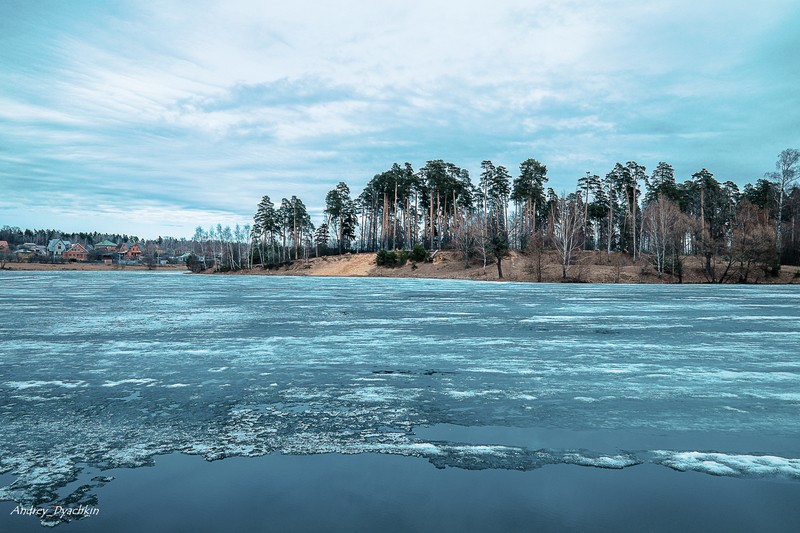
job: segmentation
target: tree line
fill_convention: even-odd
[[[276,204],[265,194],[257,206],[252,225],[198,227],[190,240],[165,237],[141,242],[136,236],[93,233],[66,234],[55,230],[23,230],[6,226],[0,229],[0,238],[13,246],[28,242],[45,245],[53,237],[90,244],[106,240],[121,243],[140,242],[150,248],[192,253],[188,263],[193,270],[236,270],[257,267],[271,268],[314,256],[359,252],[406,250],[419,257],[421,250],[455,250],[461,252],[466,267],[474,260],[495,265],[501,278],[504,257],[513,249],[532,255],[539,280],[543,253],[557,256],[566,279],[577,255],[587,251],[628,254],[633,260],[651,261],[659,276],[671,275],[681,279],[686,256],[700,257],[708,282],[749,281],[754,272],[776,273],[781,264],[800,264],[800,186],[800,150],[786,149],[779,154],[774,170],[742,188],[732,181],[719,182],[705,167],[679,183],[672,166],[662,161],[650,172],[636,161],[617,163],[603,176],[588,172],[576,180],[573,191],[557,193],[548,183],[547,166],[533,157],[520,163],[514,177],[506,167],[484,160],[475,183],[466,169],[440,159],[431,160],[416,171],[409,163],[394,165],[370,179],[357,197],[343,181],[326,194],[323,218],[316,226],[303,201],[295,195]],[[382,264],[391,265],[395,260],[384,254]]]
[[[505,166],[483,160],[477,184],[473,182],[467,170],[439,159],[429,161],[416,172],[409,163],[392,165],[388,170],[375,175],[355,198],[344,181],[326,194],[323,221],[315,227],[303,201],[296,196],[283,198],[277,207],[266,194],[258,205],[250,232],[249,263],[268,267],[323,254],[403,249],[422,246],[429,250],[454,249],[462,252],[466,265],[473,259],[495,264],[502,278],[502,261],[510,249],[539,253],[545,250],[557,252],[565,278],[576,254],[583,249],[628,253],[635,261],[645,256],[652,261],[660,277],[666,274],[681,276],[684,257],[697,255],[704,259],[704,272],[710,282],[746,281],[754,268],[776,270],[782,262],[797,264],[800,259],[798,216],[800,212],[799,168],[800,150],[788,149],[779,154],[775,170],[741,188],[732,181],[719,182],[705,167],[683,182],[677,182],[672,165],[662,161],[650,173],[638,162],[617,163],[604,177],[590,172],[576,180],[574,191],[560,194],[548,186],[547,166],[533,158],[522,161],[514,178]]]
[[[138,242],[142,241],[137,236],[124,234],[91,232],[75,232],[69,233],[54,229],[24,229],[14,226],[3,225],[0,229],[0,241],[6,241],[11,246],[18,246],[27,243],[32,243],[38,245],[46,245],[53,239],[60,239],[76,243],[81,243],[85,245],[91,245],[107,240],[119,243]],[[172,239],[168,237],[159,237],[155,242],[162,244],[165,239]]]

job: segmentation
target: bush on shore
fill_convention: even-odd
[[[376,253],[376,265],[390,268],[399,267],[405,265],[408,260],[415,262],[424,261],[427,256],[427,252],[421,245],[417,244],[411,250],[405,249],[396,251],[388,250],[381,250]]]

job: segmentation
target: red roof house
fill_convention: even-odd
[[[62,258],[63,257],[71,261],[88,261],[89,256],[89,252],[83,244],[79,243],[73,246],[68,250],[62,254]]]

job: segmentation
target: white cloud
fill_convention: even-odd
[[[355,192],[374,174],[398,160],[422,164],[428,158],[451,158],[459,165],[473,165],[489,157],[511,168],[531,155],[545,161],[558,188],[566,188],[591,164],[601,174],[617,160],[659,156],[676,164],[676,169],[720,165],[725,173],[771,166],[775,153],[800,139],[788,127],[770,128],[771,102],[788,98],[788,88],[752,65],[785,41],[775,35],[791,34],[799,10],[787,0],[771,0],[759,7],[747,2],[656,1],[652,3],[518,0],[380,3],[350,0],[322,3],[303,0],[286,3],[210,0],[137,5],[112,13],[76,10],[72,19],[49,18],[49,12],[25,19],[49,45],[12,37],[12,56],[34,61],[0,60],[0,69],[14,73],[15,84],[0,82],[0,121],[0,160],[10,162],[0,178],[17,189],[6,197],[45,205],[55,189],[82,186],[87,196],[101,198],[115,187],[131,198],[151,201],[169,212],[197,207],[183,217],[241,217],[265,192],[276,198],[302,192],[307,205],[319,204],[328,188],[344,178]],[[744,146],[753,137],[752,147],[723,162],[707,161],[708,150],[698,145]],[[775,56],[777,73],[791,60]]]

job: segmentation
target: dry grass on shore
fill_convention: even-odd
[[[375,253],[349,254],[299,260],[287,266],[266,270],[256,267],[250,271],[241,271],[235,274],[376,277],[464,279],[477,280],[500,280],[495,263],[488,263],[485,268],[481,260],[474,257],[466,268],[460,252],[443,252],[438,254],[433,262],[414,263],[409,262],[400,267],[390,268],[376,266]],[[613,253],[609,255],[600,251],[579,252],[576,262],[569,268],[567,281],[582,283],[678,283],[677,277],[666,275],[660,279],[654,267],[645,258],[634,263],[628,255]],[[541,277],[539,273],[537,257],[513,251],[502,262],[504,280],[526,282],[562,282],[562,268],[554,253],[544,253],[541,257]],[[763,271],[753,269],[747,281],[755,283],[800,283],[800,266],[783,266],[778,277],[766,277]],[[707,283],[700,257],[684,257],[683,283]]]
[[[497,266],[493,262],[485,265],[479,258],[471,258],[467,266],[459,252],[447,251],[436,254],[434,262],[408,263],[400,267],[391,268],[376,266],[376,253],[348,254],[299,260],[287,266],[265,270],[257,266],[250,270],[227,273],[225,275],[296,275],[303,276],[425,278],[499,281]],[[567,281],[581,283],[679,283],[677,277],[669,275],[659,278],[655,269],[647,259],[638,260],[634,263],[628,255],[617,253],[607,254],[601,251],[588,251],[579,253],[568,271]],[[512,251],[502,262],[503,280],[525,282],[562,282],[562,268],[555,253],[541,253],[541,257]],[[109,265],[98,263],[6,263],[5,270],[32,271],[148,271],[147,265]],[[748,279],[749,283],[800,284],[800,266],[783,265],[778,277],[766,276],[762,270],[752,269]],[[684,257],[683,283],[707,283],[701,257]],[[185,265],[160,265],[151,270],[155,272],[187,271]],[[738,278],[734,275],[728,282],[736,282]]]
[[[55,263],[47,263],[9,262],[5,264],[4,270],[19,271],[145,271],[149,270],[156,271],[186,271],[186,266],[181,264],[169,265],[158,265],[151,269],[144,265],[119,265],[117,264],[107,265],[103,263],[83,263],[79,262]]]

